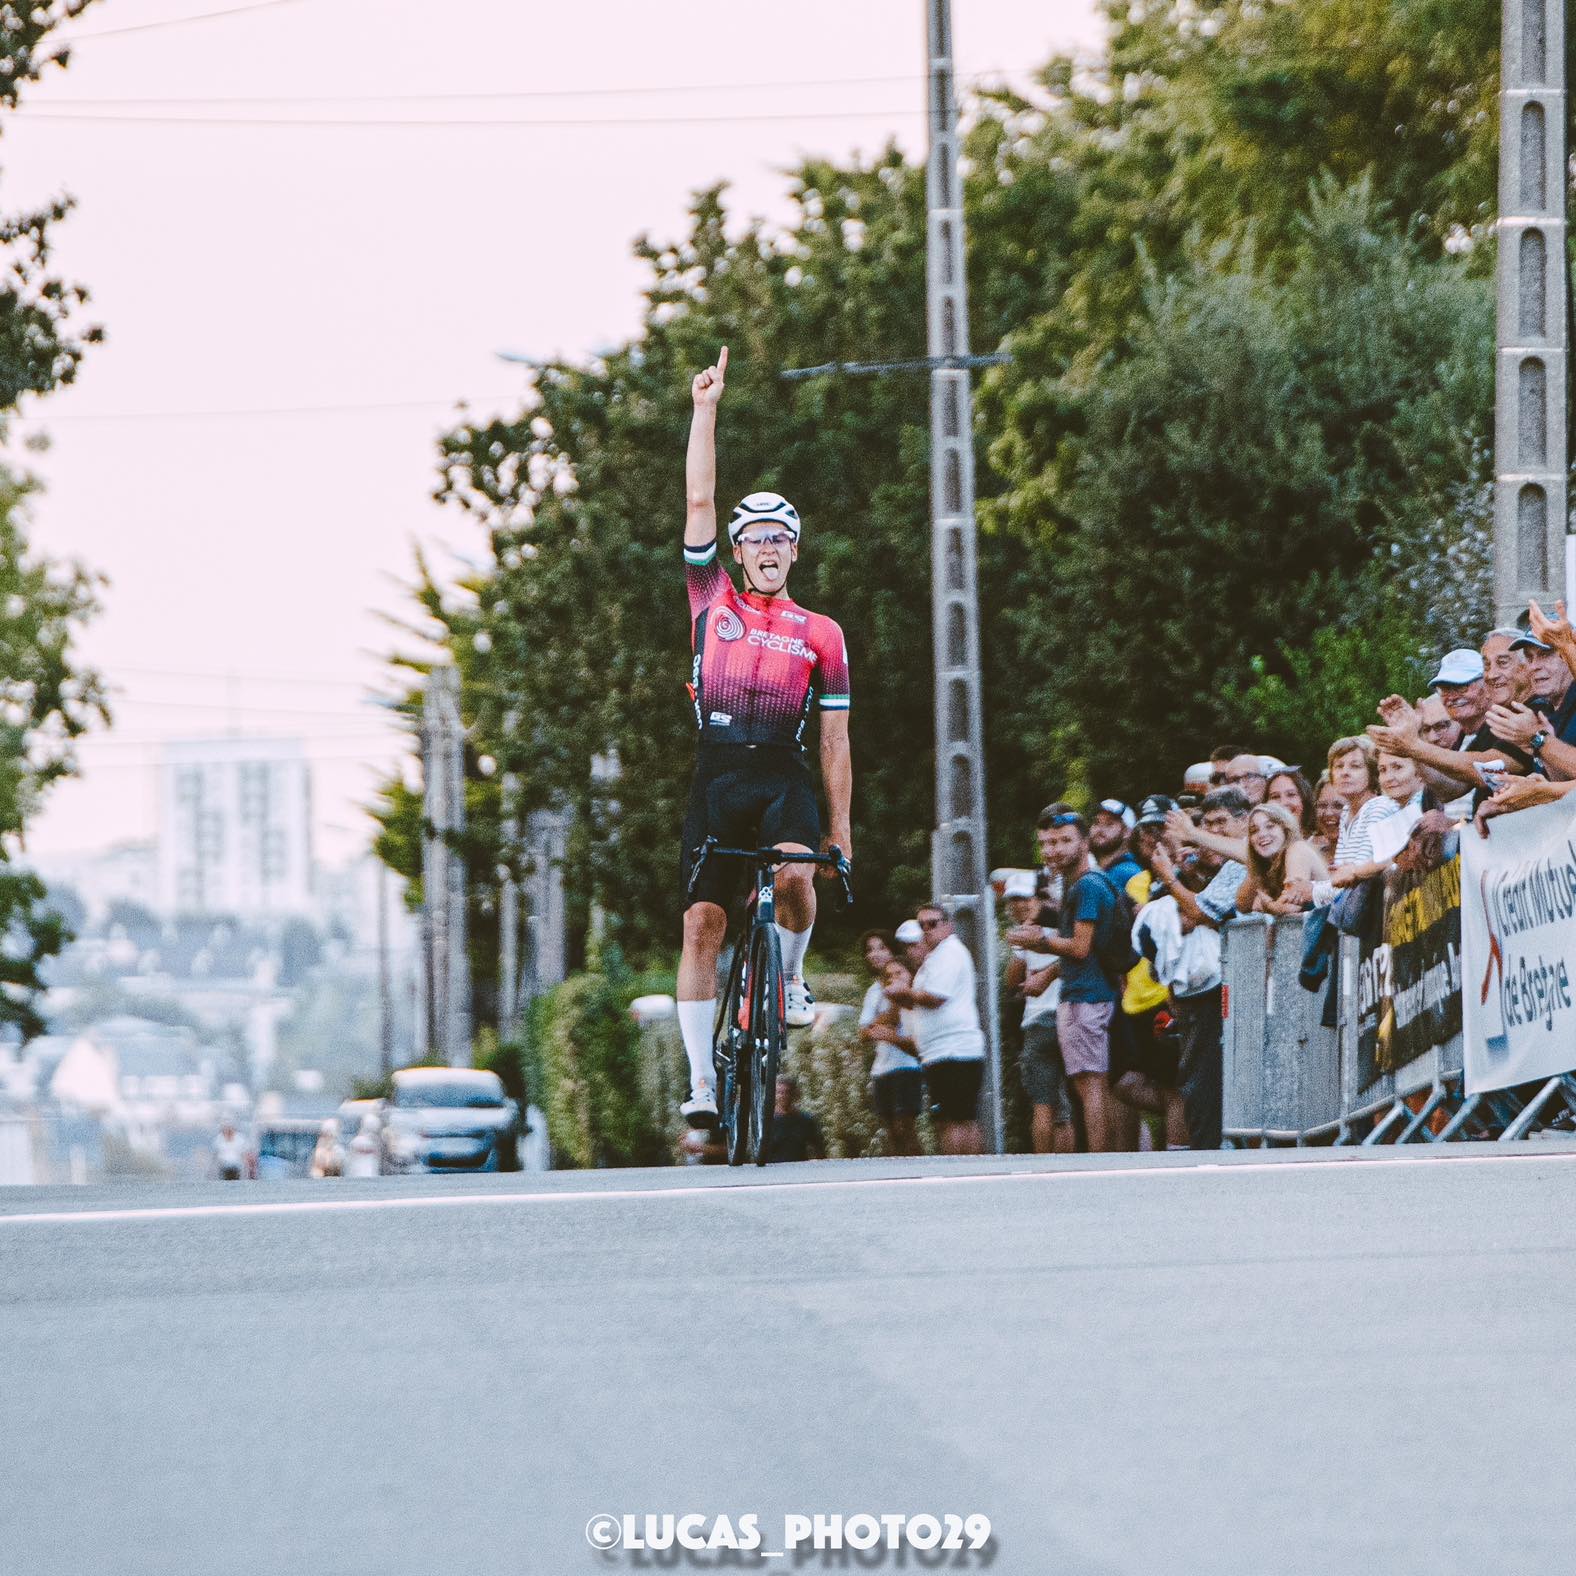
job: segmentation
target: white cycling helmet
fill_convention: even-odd
[[[759,522],[775,522],[784,526],[795,544],[799,542],[801,527],[800,518],[796,510],[785,498],[775,492],[762,491],[749,494],[735,507],[728,528],[730,543],[736,545],[740,535],[747,526]]]

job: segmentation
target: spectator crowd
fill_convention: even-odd
[[[1006,910],[1004,996],[1020,1030],[1016,1073],[1030,1108],[1035,1151],[1219,1148],[1222,1142],[1222,927],[1241,914],[1293,915],[1325,909],[1338,929],[1391,869],[1436,857],[1449,831],[1470,820],[1487,837],[1495,819],[1576,791],[1576,635],[1561,603],[1551,618],[1533,602],[1522,626],[1496,628],[1475,648],[1444,653],[1423,696],[1383,698],[1367,730],[1333,740],[1318,771],[1233,744],[1188,768],[1177,793],[1155,792],[1137,804],[1103,798],[1088,812],[1060,799],[1046,805],[1035,822],[1038,869],[1004,872],[999,889]],[[860,945],[871,980],[859,1017],[860,1036],[872,1054],[869,1090],[890,1154],[918,1154],[920,1115],[928,1110],[943,1154],[979,1153],[984,1147],[978,1112],[986,1055],[973,960],[944,904],[930,903],[892,930],[867,932]]]

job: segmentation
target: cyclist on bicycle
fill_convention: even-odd
[[[717,364],[694,376],[686,470],[687,507],[684,548],[692,628],[693,663],[689,686],[699,733],[697,760],[682,833],[681,891],[687,891],[695,851],[709,835],[730,846],[765,846],[806,853],[835,844],[851,858],[850,812],[852,777],[848,732],[849,682],[845,638],[835,621],[797,606],[786,593],[789,573],[798,555],[801,520],[791,504],[773,492],[753,492],[735,508],[728,530],[734,561],[742,566],[743,595],[717,561],[715,423],[729,356],[724,346]],[[679,1022],[690,1068],[691,1096],[680,1108],[692,1125],[706,1125],[717,1119],[712,1053],[718,959],[726,931],[727,911],[747,873],[738,861],[708,860],[685,910],[677,989]],[[812,864],[782,866],[774,879],[788,1025],[811,1023],[814,1005],[804,982],[804,960],[816,913]],[[800,741],[813,701],[820,710],[820,757],[831,832],[823,842],[814,788]]]

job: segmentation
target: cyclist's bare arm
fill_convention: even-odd
[[[829,830],[827,844],[837,846],[852,864],[851,815],[852,772],[847,711],[824,711],[820,720],[820,761],[828,808]]]
[[[717,521],[715,498],[716,462],[715,434],[717,407],[724,389],[729,350],[723,346],[716,364],[696,375],[692,382],[693,412],[686,459],[686,513],[685,546],[690,549],[701,549],[716,543]]]

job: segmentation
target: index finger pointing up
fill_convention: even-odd
[[[719,374],[725,376],[728,362],[728,348],[725,344],[721,349],[717,365],[717,370]]]

